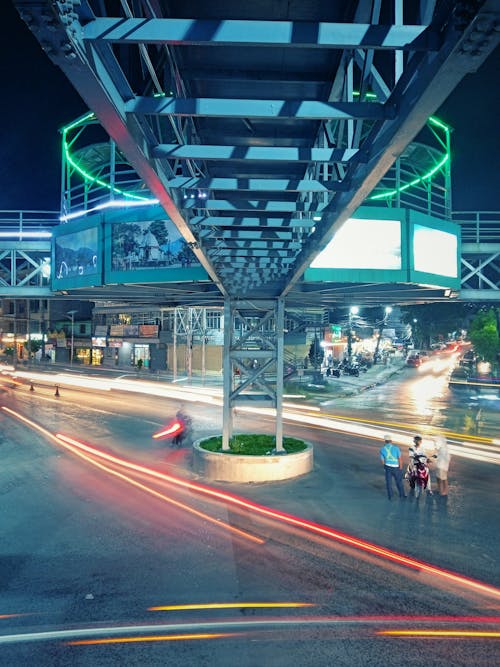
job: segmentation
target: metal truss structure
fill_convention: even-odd
[[[453,217],[461,226],[462,231],[461,258],[462,275],[460,296],[462,300],[500,301],[500,217],[498,213],[492,212],[456,212]]]
[[[233,408],[243,405],[264,406],[275,408],[276,412],[275,434],[276,438],[276,451],[283,452],[283,435],[282,412],[284,355],[284,299],[277,299],[266,301],[239,301],[226,299],[224,307],[224,337],[223,382],[224,405],[223,410],[223,449],[229,449],[229,441],[232,435],[232,423]]]
[[[283,338],[283,301],[306,305],[319,296],[326,305],[330,299],[323,286],[304,286],[299,282],[306,268],[366,199],[432,115],[466,74],[476,70],[498,44],[500,7],[497,0],[450,2],[446,0],[361,0],[350,2],[258,0],[240,4],[225,0],[13,0],[49,58],[61,68],[126,159],[178,229],[225,300],[223,443],[227,448],[232,426],[232,410],[248,388],[255,388],[276,406],[276,448],[282,448]],[[244,303],[263,313],[261,322],[250,323],[243,337],[237,338],[235,320],[248,317]],[[377,303],[396,302],[393,290],[366,285],[367,298],[376,293]],[[263,338],[254,350],[247,342],[272,318],[274,341]],[[331,285],[333,302],[349,298],[350,287]],[[273,390],[268,387],[266,371],[277,368]],[[241,383],[233,387],[233,367],[240,371]],[[425,289],[413,295],[425,300]],[[396,189],[402,188],[396,168]],[[248,358],[258,363],[249,371]]]
[[[207,330],[207,313],[206,308],[187,307],[189,308],[177,307],[174,310],[173,345],[173,372],[174,382],[177,378],[177,343],[179,338],[185,342],[186,357],[185,364],[188,376],[191,377],[192,373],[192,349],[194,336],[197,336],[201,341],[202,357],[201,361],[202,377],[205,373],[206,336]]]
[[[27,211],[0,211],[0,293],[4,296],[16,297],[22,294],[23,298],[31,296],[36,297],[48,296],[52,293],[50,287],[51,229],[58,224],[58,216],[57,212]]]
[[[120,150],[182,234],[224,298],[302,298],[299,280],[313,259],[367,197],[433,113],[466,74],[477,69],[499,42],[497,26],[500,9],[495,0],[448,3],[444,0],[361,0],[350,3],[300,2],[256,0],[241,6],[227,0],[204,2],[193,0],[15,0],[16,6],[49,57],[63,70]]]

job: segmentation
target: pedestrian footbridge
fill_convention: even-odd
[[[0,211],[0,296],[14,298],[33,298],[64,297],[95,301],[100,299],[169,305],[220,305],[224,302],[221,293],[185,243],[169,229],[172,225],[159,203],[147,203],[143,206],[123,207],[110,199],[95,206],[98,210],[79,212],[79,224],[61,223],[59,211]],[[448,221],[458,227],[460,284],[458,289],[439,285],[439,276],[432,276],[436,284],[424,285],[402,279],[399,285],[383,269],[364,283],[358,279],[368,269],[355,265],[348,269],[311,269],[306,272],[289,299],[295,306],[325,308],[338,304],[399,304],[449,300],[492,302],[500,300],[500,212],[462,211],[452,213]],[[369,224],[405,224],[410,209],[391,209],[389,220],[385,209],[366,206],[358,210],[359,220],[367,220]],[[152,225],[169,233],[165,249],[161,251],[159,242],[153,234],[143,234]],[[121,252],[113,250],[113,228],[118,228],[124,236],[114,235]],[[65,248],[66,241],[87,249],[76,256],[75,248]],[[88,245],[82,239],[92,238]],[[66,256],[71,249],[72,260]],[[320,280],[315,274],[323,273]]]
[[[62,70],[90,108],[89,114],[69,124],[63,132],[65,178],[83,178],[79,195],[65,182],[63,221],[76,221],[77,205],[90,216],[64,240],[57,230],[58,246],[66,249],[84,239],[95,264],[73,262],[74,277],[65,258],[61,260],[54,279],[59,292],[87,288],[133,299],[136,284],[144,298],[176,297],[168,283],[175,283],[179,301],[190,296],[193,284],[200,297],[228,299],[285,299],[298,304],[351,302],[354,291],[357,302],[407,302],[454,297],[460,288],[460,275],[451,255],[458,259],[458,228],[451,224],[449,127],[432,115],[466,74],[476,71],[498,44],[500,7],[495,0],[467,3],[428,0],[337,3],[254,0],[240,7],[227,0],[205,3],[188,0],[158,0],[151,2],[15,0],[14,4],[51,61]],[[468,250],[468,283],[475,289],[493,289],[492,262],[475,248]],[[137,205],[133,213],[95,215],[97,188],[103,188],[114,205]],[[89,126],[102,128],[103,142],[83,145],[81,139]],[[333,240],[335,261],[319,256]],[[189,267],[192,278],[185,281],[179,271]],[[435,262],[429,261],[424,245],[434,250]],[[154,257],[163,263],[154,274]],[[146,207],[152,199],[160,213]],[[93,250],[105,247],[104,257]]]
[[[43,284],[44,249],[19,251],[23,236],[1,256],[4,290],[44,289],[75,298],[168,303],[224,303],[224,444],[231,431],[231,407],[252,398],[244,391],[252,384],[277,411],[276,442],[281,449],[284,303],[305,307],[343,303],[405,303],[448,299],[461,293],[460,261],[466,262],[466,287],[498,294],[496,256],[475,239],[461,257],[460,225],[451,218],[449,128],[433,115],[466,74],[476,71],[498,44],[500,8],[496,0],[464,3],[418,1],[299,2],[259,0],[237,4],[232,1],[158,0],[140,3],[99,0],[13,0],[16,7],[49,58],[62,70],[89,107],[89,113],[63,130],[64,173],[62,223],[52,228],[51,283]],[[259,368],[233,387],[231,364],[247,370],[246,358],[257,359]],[[88,123],[102,128],[103,140],[82,145]],[[264,374],[274,363],[278,371],[274,389],[267,385]],[[258,355],[247,343],[258,330],[262,336]],[[248,323],[243,336],[235,336],[235,321]],[[69,179],[81,178],[78,194]],[[275,340],[265,333],[273,322]]]

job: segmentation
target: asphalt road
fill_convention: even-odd
[[[483,435],[500,439],[500,397],[497,392],[492,392],[485,388],[481,391],[451,390],[448,385],[450,369],[456,365],[456,354],[442,353],[431,357],[418,368],[404,367],[389,381],[348,397],[335,396],[330,399],[326,397],[321,403],[324,410],[359,417],[365,416],[370,419],[377,415],[389,423],[394,422],[413,426],[416,432],[421,431],[430,435],[435,431],[444,430],[457,432],[467,435]],[[343,385],[363,382],[363,377],[356,381],[343,376],[338,379],[330,379],[330,386],[333,393],[341,393]]]
[[[321,426],[287,421],[285,431],[315,443],[315,470],[308,476],[287,482],[259,485],[209,485],[268,506],[432,564],[437,570],[406,565],[344,542],[272,520],[226,501],[210,499],[193,488],[180,487],[176,480],[200,483],[190,471],[189,449],[173,450],[150,437],[173,413],[180,400],[134,393],[62,388],[56,398],[52,386],[36,386],[33,392],[26,384],[4,391],[0,399],[2,530],[0,553],[0,663],[8,665],[274,665],[413,665],[498,665],[499,550],[498,532],[492,529],[498,509],[498,465],[454,457],[449,499],[428,498],[387,502],[377,453],[381,442]],[[96,448],[142,464],[145,471],[125,469],[120,463],[81,457],[50,437],[58,432]],[[198,402],[189,405],[197,436],[220,432],[221,409]],[[237,428],[255,430],[255,416],[238,414]],[[259,417],[259,430],[273,429],[271,417]],[[459,573],[461,581],[449,581],[440,568]],[[488,585],[488,590],[467,586],[466,578]],[[171,476],[171,480],[150,476],[149,469]],[[233,605],[225,608],[199,608],[207,603]],[[113,643],[73,644],[106,639]]]

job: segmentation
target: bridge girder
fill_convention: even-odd
[[[494,0],[451,6],[443,1],[412,3],[403,23],[402,2],[360,2],[346,17],[334,3],[303,3],[291,10],[289,2],[269,2],[254,0],[240,20],[234,3],[193,3],[191,13],[189,0],[162,0],[134,5],[124,3],[120,14],[109,15],[118,5],[108,1],[15,0],[16,6],[52,61],[64,72],[177,227],[225,299],[260,295],[294,298],[304,270],[366,198],[431,115],[466,74],[477,69],[498,44],[499,4]],[[271,224],[286,231],[295,219],[303,219],[302,234],[284,253],[282,240],[268,240],[262,248],[262,230]],[[214,212],[232,234],[217,238],[215,254],[212,234],[202,234],[195,221]],[[245,232],[230,219],[244,218],[250,210],[257,223]],[[193,200],[187,194],[194,189],[204,195]],[[300,157],[285,160],[286,150]]]

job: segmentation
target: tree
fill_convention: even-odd
[[[30,340],[24,343],[23,346],[26,350],[27,351],[29,356],[35,355],[40,349],[42,345],[41,341],[30,339]]]
[[[500,350],[500,341],[497,320],[497,313],[494,307],[478,312],[472,321],[469,330],[469,337],[477,354],[486,361],[495,364]]]
[[[155,236],[160,246],[167,245],[170,241],[168,228],[167,227],[165,221],[156,220],[151,223],[149,227],[149,231]]]
[[[315,336],[313,342],[311,343],[308,356],[311,363],[314,369],[318,369],[321,365],[323,359],[324,353],[323,348],[321,347],[319,338],[316,331]]]
[[[418,339],[419,347],[429,348],[432,340],[440,336],[446,338],[449,333],[459,330],[463,328],[467,328],[467,322],[474,313],[475,306],[467,303],[454,302],[452,303],[434,303],[411,306],[402,309],[402,318],[403,322],[411,324],[414,334],[414,338]]]

